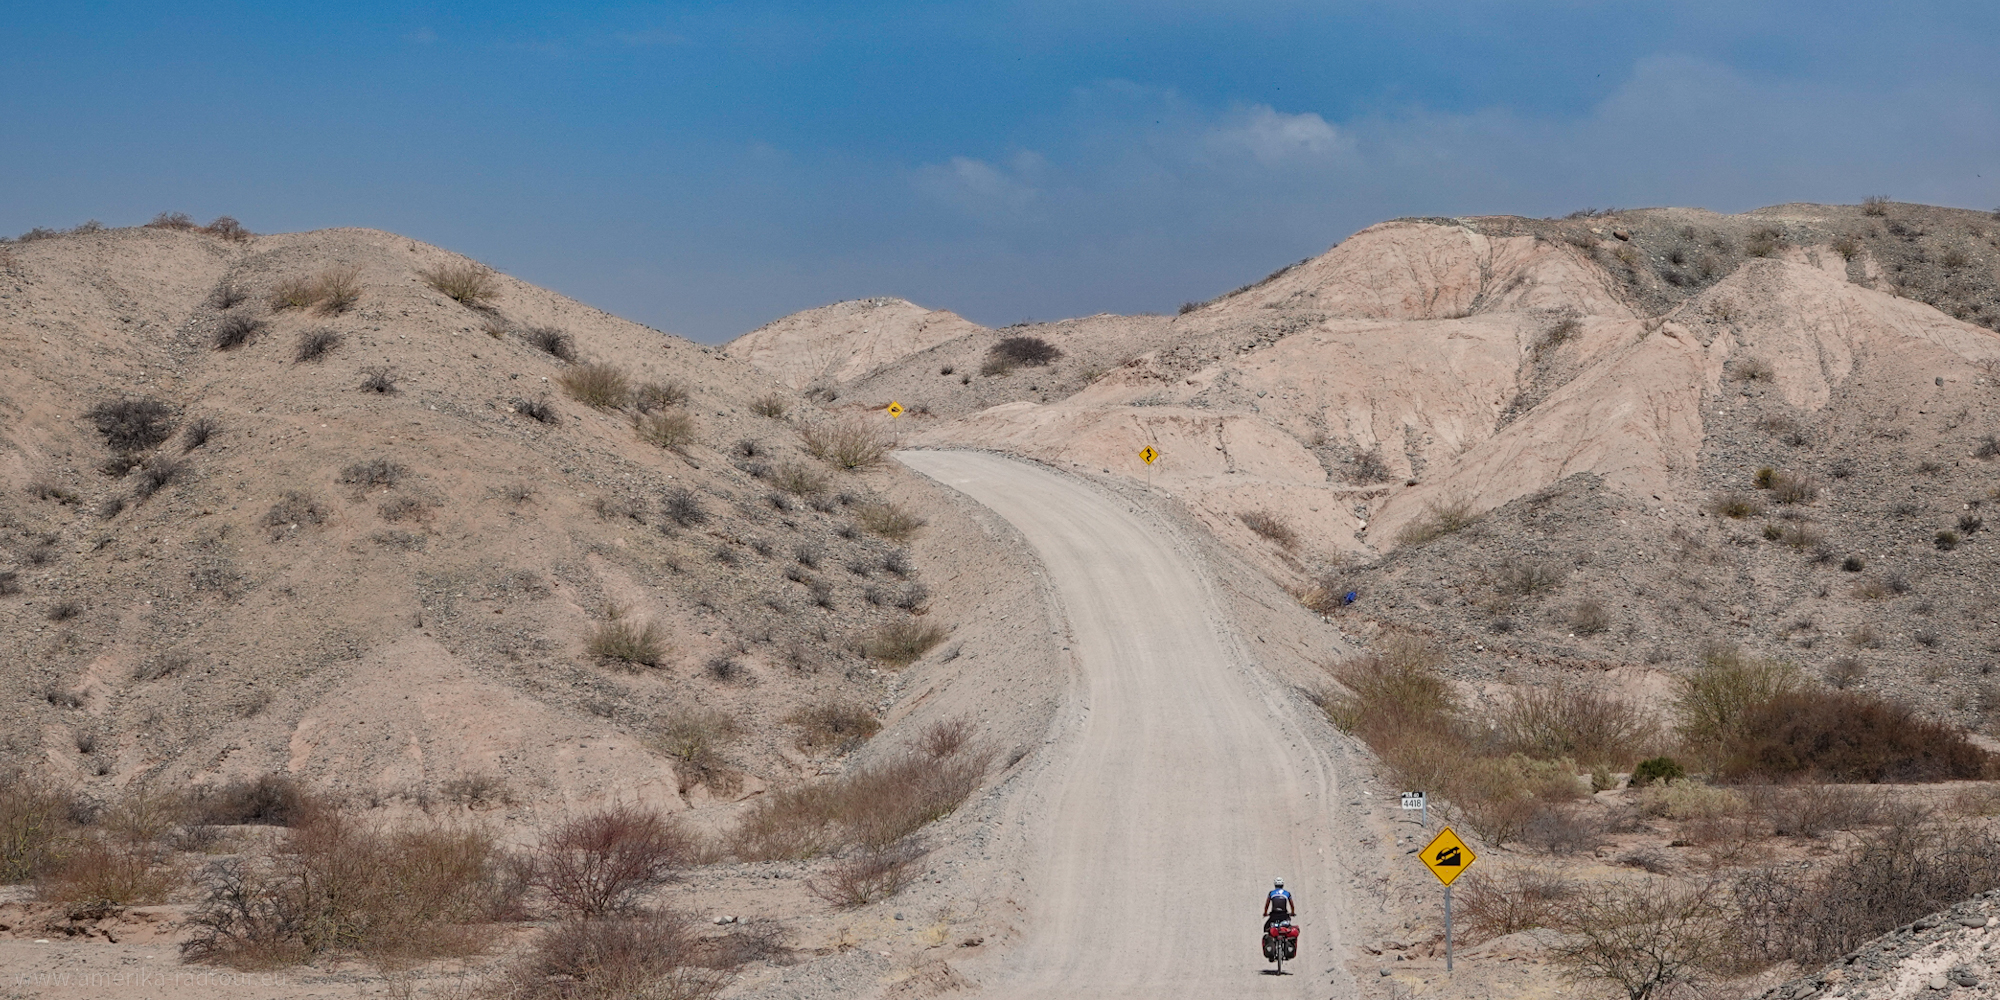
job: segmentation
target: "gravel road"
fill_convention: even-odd
[[[1339,874],[1334,859],[1335,768],[1307,739],[1299,701],[1258,669],[1244,650],[1256,637],[1233,636],[1197,555],[1160,521],[1073,478],[1033,465],[979,452],[911,451],[896,456],[906,465],[968,495],[1009,521],[1023,534],[1047,568],[1080,665],[1080,711],[1065,713],[1049,749],[1051,763],[1016,793],[1028,837],[1026,917],[1022,945],[986,975],[986,996],[1130,998],[1345,995],[1353,986],[1339,965]],[[1298,959],[1282,978],[1271,976],[1258,947],[1262,898],[1274,876],[1283,876],[1299,901],[1305,931]]]

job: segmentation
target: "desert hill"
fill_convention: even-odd
[[[1467,678],[1491,681],[1514,665],[1683,663],[1708,641],[1744,642],[1851,680],[1860,677],[1973,725],[2000,700],[1987,686],[1993,568],[1980,510],[1994,487],[1994,362],[2000,358],[2000,221],[1984,213],[1876,201],[1864,206],[1784,205],[1732,217],[1679,208],[1537,220],[1507,217],[1398,220],[1369,228],[1320,255],[1173,317],[1107,317],[967,333],[829,388],[857,406],[904,402],[914,444],[991,447],[1060,465],[1152,483],[1309,600],[1358,593],[1345,627],[1414,630],[1446,638]],[[1042,338],[1063,354],[1048,366],[982,365],[1004,336]],[[1149,443],[1164,455],[1150,471],[1133,456]]]
[[[929,609],[960,594],[956,564],[931,557],[933,532],[978,534],[947,505],[916,499],[933,525],[904,510],[923,481],[872,460],[853,471],[807,456],[797,427],[838,427],[775,380],[734,359],[473,266],[455,255],[387,233],[354,229],[230,239],[182,227],[82,231],[0,247],[0,681],[10,708],[0,725],[0,770],[44,774],[104,799],[137,781],[177,787],[278,772],[357,801],[555,804],[634,799],[679,808],[809,777],[847,749],[911,678],[888,671],[959,624]],[[627,380],[588,406],[563,384],[596,364]],[[458,269],[488,284],[459,302],[428,279]],[[916,635],[918,649],[886,651],[868,646],[890,625]],[[592,643],[622,630],[636,643],[606,656]],[[976,592],[1003,602],[1013,582],[981,580]],[[840,736],[812,729],[830,711]],[[924,713],[964,708],[939,697]]]

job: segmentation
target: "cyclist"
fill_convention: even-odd
[[[1265,922],[1264,929],[1267,935],[1273,925],[1294,919],[1296,915],[1296,907],[1292,895],[1284,887],[1283,878],[1275,878],[1273,888],[1267,895],[1264,907]]]

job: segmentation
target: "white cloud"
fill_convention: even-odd
[[[1352,142],[1343,132],[1327,122],[1317,113],[1307,112],[1292,114],[1280,112],[1267,105],[1257,105],[1228,119],[1209,136],[1207,145],[1213,152],[1224,153],[1246,151],[1259,162],[1268,165],[1322,158],[1352,147]]]
[[[952,157],[947,163],[923,165],[916,170],[915,182],[920,192],[933,199],[953,206],[982,221],[995,222],[1026,216],[1041,197],[1041,191],[1030,179],[1044,171],[1044,161],[1035,153],[1024,151],[1015,155],[1007,167],[998,167],[982,160],[961,156]]]

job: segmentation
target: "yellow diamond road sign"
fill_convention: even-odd
[[[1154,447],[1148,445],[1140,449],[1139,456],[1143,462],[1149,466],[1155,462],[1160,454]]]
[[[900,417],[905,412],[905,408],[898,402],[892,401],[885,409],[888,414],[893,418]]]
[[[1444,885],[1448,886],[1476,860],[1477,855],[1447,826],[1420,853],[1421,860]]]

